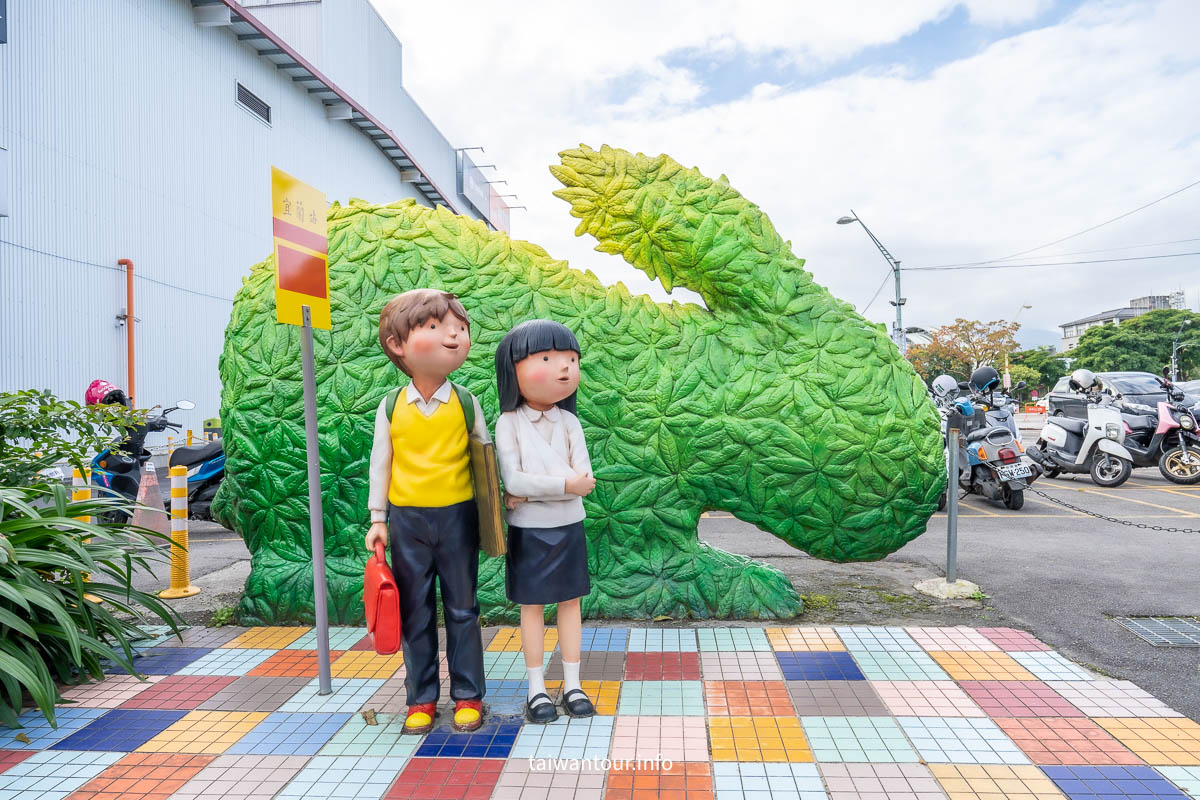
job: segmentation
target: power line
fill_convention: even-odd
[[[1109,252],[1114,252],[1183,243],[1200,242],[1200,238],[1188,238],[1176,240],[1121,246],[1080,251],[1063,252],[1035,258],[1060,258],[1066,256],[1080,255]],[[1002,260],[995,260],[968,262],[960,262],[924,267],[915,267],[911,269],[940,269],[954,267],[962,267],[998,263]]]
[[[1136,261],[1156,259],[1195,256],[1200,255],[1200,251],[1119,258],[1019,264],[1011,264],[987,262],[976,264],[921,267],[901,267],[905,271],[943,271],[997,269],[1043,267]]]
[[[51,257],[68,262],[124,273],[124,268],[120,266],[96,263],[67,257],[46,251],[22,245],[6,240],[0,240],[0,244],[6,244],[16,248]],[[143,275],[135,272],[134,278],[145,281],[187,293],[232,303],[232,298],[223,297],[173,284]]]
[[[866,312],[878,297],[884,285],[886,285],[888,278],[892,276],[891,272],[887,273],[870,300],[858,313],[861,314],[865,314]]]
[[[977,264],[990,264],[1010,260],[1069,240],[1093,231],[1130,216],[1200,184],[1200,179],[1125,213],[1121,214],[1106,221],[1048,243],[1000,258],[979,262],[967,262],[973,266]],[[910,268],[911,269],[930,269],[954,266],[961,266],[957,264],[947,264],[934,267]]]

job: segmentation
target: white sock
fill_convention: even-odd
[[[579,677],[580,662],[566,662],[565,659],[562,663],[563,666],[564,678],[563,692],[564,696],[573,689],[581,689]]]
[[[527,668],[527,675],[529,684],[528,697],[531,701],[537,694],[544,694],[546,691],[544,681],[544,668],[541,666]],[[533,705],[538,705],[551,702],[545,697],[541,697]]]

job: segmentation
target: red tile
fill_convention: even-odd
[[[238,679],[234,676],[171,675],[164,678],[120,705],[117,708],[193,710]]]
[[[18,750],[0,749],[0,774],[31,756],[36,751],[32,750]]]
[[[79,789],[67,796],[67,800],[164,800],[183,786],[188,781],[218,757],[213,755],[172,754],[162,753],[130,753],[90,780]]]
[[[626,654],[624,680],[701,680],[699,653],[694,652],[630,652]]]
[[[1027,632],[1005,627],[996,627],[992,628],[979,628],[978,631],[1004,651],[1013,652],[1023,652],[1050,651],[1050,647]]]
[[[505,762],[500,759],[445,758],[413,758],[408,763],[384,796],[384,800],[486,800],[493,792]]]
[[[1085,717],[1084,713],[1042,681],[991,681],[959,680],[959,684],[991,717]]]
[[[1141,759],[1093,721],[1085,718],[1010,718],[998,717],[993,720],[1030,758],[1035,765],[1139,765],[1144,763]]]

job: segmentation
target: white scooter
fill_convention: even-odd
[[[1116,487],[1127,481],[1132,472],[1132,455],[1123,444],[1126,426],[1112,397],[1101,392],[1094,374],[1081,368],[1072,373],[1069,383],[1071,390],[1087,396],[1087,420],[1064,417],[1050,417],[1040,433],[1037,443],[1026,451],[1029,456],[1042,465],[1046,477],[1053,478],[1061,472],[1089,473],[1094,483],[1103,487]]]

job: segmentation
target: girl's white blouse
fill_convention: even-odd
[[[521,527],[555,527],[583,520],[586,516],[581,496],[565,493],[565,479],[577,473],[592,473],[581,425],[575,415],[556,406],[544,412],[532,408],[523,402],[518,408],[500,415],[495,426],[495,444],[500,473],[509,494],[528,498],[514,509],[506,509],[506,519],[509,524]]]

